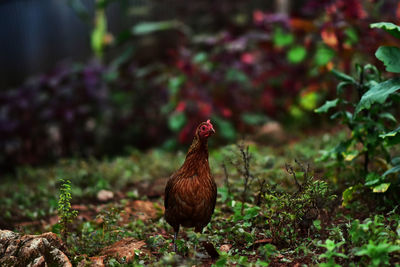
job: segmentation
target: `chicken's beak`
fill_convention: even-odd
[[[210,130],[211,134],[215,134],[216,133],[213,127],[212,126]]]

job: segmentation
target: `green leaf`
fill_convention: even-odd
[[[305,59],[307,53],[305,48],[302,46],[294,46],[288,51],[287,56],[288,61],[292,63],[299,63]]]
[[[383,119],[387,119],[388,121],[397,122],[396,118],[390,113],[389,112],[385,112],[378,115],[378,116]],[[382,136],[380,135],[380,137],[384,137]]]
[[[372,28],[376,28],[383,29],[395,37],[400,39],[400,27],[390,22],[381,22],[377,23],[374,23],[369,26]]]
[[[342,155],[345,161],[351,161],[357,157],[358,155],[359,157],[359,152],[356,150],[352,150],[348,151],[342,152]]]
[[[383,193],[387,191],[390,185],[390,183],[383,183],[379,185],[374,187],[373,190],[373,192],[378,193]]]
[[[179,131],[186,123],[186,117],[184,113],[180,112],[179,113],[175,113],[169,117],[168,124],[171,130],[174,131]]]
[[[394,78],[378,84],[369,89],[362,97],[356,108],[356,114],[360,112],[361,110],[366,109],[370,109],[372,104],[377,103],[383,104],[387,99],[389,95],[395,92],[399,89],[400,89],[400,78]]]
[[[335,51],[325,46],[319,46],[317,49],[316,54],[314,59],[315,63],[317,66],[321,66],[326,65],[329,61],[330,63],[331,59],[335,56]]]
[[[366,178],[365,186],[372,186],[378,184],[381,180],[381,176],[375,173],[369,173]]]
[[[352,186],[350,187],[345,190],[342,195],[343,200],[342,204],[345,208],[347,206],[354,197],[354,194],[358,193],[362,190],[363,186],[362,184],[358,184],[354,186]]]
[[[134,50],[132,46],[128,46],[123,52],[123,53],[116,57],[110,64],[110,68],[115,69],[116,69],[120,66],[128,61],[132,55]]]
[[[200,52],[196,54],[193,58],[193,63],[200,64],[198,63],[203,63],[207,61],[208,57],[207,53],[203,52]]]
[[[345,43],[349,45],[351,45],[357,43],[359,39],[358,35],[355,29],[353,28],[346,28],[346,30],[344,32],[347,38],[346,37]]]
[[[398,128],[390,132],[384,134],[378,135],[382,138],[393,137],[400,133],[400,127],[398,127]]]
[[[331,70],[331,71],[336,77],[337,78],[342,81],[349,82],[355,84],[356,82],[354,78],[344,73],[334,69]]]
[[[101,9],[96,11],[95,22],[94,30],[92,31],[91,38],[91,45],[92,49],[98,58],[102,58],[103,54],[104,42],[104,38],[106,34],[107,24],[106,16],[104,10]]]
[[[180,76],[173,77],[169,79],[168,84],[169,93],[172,95],[174,95],[178,93],[181,87],[185,82],[186,80],[186,76],[184,75],[178,75]]]
[[[400,73],[400,50],[398,47],[386,46],[380,46],[376,52],[375,55],[378,59],[382,61],[386,67],[386,71],[390,72],[399,73]]]
[[[314,227],[319,231],[321,230],[321,221],[319,220],[314,220],[313,223]]]
[[[391,163],[394,165],[400,165],[400,156],[392,158]]]
[[[336,100],[326,101],[325,104],[320,107],[316,109],[315,110],[316,113],[324,113],[328,112],[329,109],[337,106],[337,105],[339,101],[339,99],[334,99]]]
[[[289,45],[293,43],[294,39],[294,37],[293,35],[289,33],[285,33],[282,29],[282,28],[277,27],[279,28],[276,28],[273,34],[273,43],[278,47],[284,47]]]
[[[310,110],[308,111],[314,110],[317,105],[318,100],[319,98],[319,94],[318,96],[317,92],[308,92],[308,93],[300,97],[300,106],[306,110]]]
[[[392,168],[386,171],[382,176],[385,177],[390,174],[395,173],[396,173],[400,172],[400,165],[396,165],[398,166],[395,166]]]
[[[162,31],[166,30],[175,29],[183,31],[185,33],[189,33],[189,28],[185,25],[178,21],[174,20],[167,20],[169,21],[151,22],[147,22],[139,23],[132,28],[132,34],[137,35],[144,35],[153,33],[158,31]]]
[[[299,119],[304,116],[304,113],[302,109],[301,109],[297,106],[296,105],[292,105],[291,107],[290,105],[290,109],[289,111],[292,117],[296,119]]]

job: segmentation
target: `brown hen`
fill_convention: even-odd
[[[192,143],[187,154],[183,164],[170,178],[165,189],[165,219],[174,228],[174,249],[176,252],[176,240],[180,226],[187,227],[195,227],[195,232],[202,232],[202,230],[210,221],[216,204],[217,188],[214,180],[211,174],[208,159],[208,146],[207,141],[209,137],[215,133],[213,126],[209,120],[200,124],[197,129]]]

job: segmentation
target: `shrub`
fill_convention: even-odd
[[[356,183],[360,182],[367,187],[378,193],[386,192],[391,184],[397,189],[398,182],[390,179],[390,174],[398,172],[400,168],[397,164],[392,168],[391,163],[398,164],[398,160],[389,153],[389,149],[400,142],[400,128],[392,130],[397,121],[395,108],[400,99],[396,91],[400,89],[400,77],[383,80],[378,70],[375,66],[369,64],[364,66],[356,65],[356,78],[334,70],[333,74],[342,81],[337,85],[337,98],[327,102],[315,111],[322,114],[333,108],[338,108],[337,112],[332,115],[330,119],[340,119],[341,123],[347,126],[351,132],[351,136],[341,142],[332,150],[325,153],[324,158],[332,157],[342,166],[344,162],[357,163],[356,159],[361,156],[364,158],[362,168],[358,168],[360,176],[364,178],[360,181],[356,179]],[[392,53],[396,56],[400,56],[400,48],[380,47],[376,53],[377,57],[383,60],[388,70],[400,72],[400,69],[396,70],[398,63],[387,58],[387,53]],[[400,38],[400,27],[392,25],[378,23],[371,26],[386,29]],[[351,197],[350,191],[355,188],[351,187],[343,193],[345,201]],[[371,166],[378,164],[384,166],[380,169],[375,167],[371,170]]]

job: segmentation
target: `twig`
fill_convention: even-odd
[[[222,169],[223,167],[225,177],[224,179],[224,183],[227,188],[228,192],[228,196],[229,195],[231,194],[231,190],[229,182],[229,176],[226,166],[225,162],[222,163]]]
[[[250,169],[250,165],[251,155],[249,152],[249,146],[244,147],[244,146],[245,145],[242,144],[238,145],[242,158],[244,166],[244,168],[243,169],[239,168],[238,169],[240,173],[244,176],[244,189],[242,193],[242,203],[241,214],[243,215],[244,208],[244,204],[249,186],[249,182],[251,177]]]
[[[285,162],[286,171],[291,175],[292,175],[295,181],[296,186],[298,187],[298,191],[301,191],[302,187],[300,183],[299,183],[297,179],[296,174],[292,166],[286,163]]]
[[[256,205],[259,206],[261,203],[262,198],[265,193],[265,186],[266,180],[264,179],[262,179],[260,183],[260,179],[258,179],[259,183],[259,193],[257,197]]]

